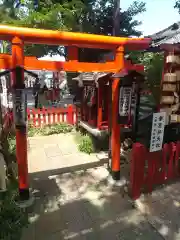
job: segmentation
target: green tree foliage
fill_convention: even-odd
[[[15,0],[2,0],[0,6],[0,13],[1,23],[14,25],[48,29],[72,31],[85,32],[99,34],[112,35],[113,22],[114,0],[85,0],[87,1],[79,0],[38,0],[38,7],[34,10],[34,0],[23,0],[23,7],[15,8]],[[127,10],[121,12],[120,23],[120,27],[119,36],[140,36],[142,33],[135,28],[142,23],[133,19],[136,15],[145,11],[145,3],[140,1],[134,1]],[[44,45],[38,46],[34,45],[26,47],[26,54],[41,56],[48,53],[50,51],[58,53],[63,51],[57,46],[49,47]],[[97,61],[100,52],[98,51],[91,52],[82,50],[80,55],[82,60],[93,61]]]
[[[110,35],[112,34],[113,24],[114,2],[114,0],[109,0],[105,2],[104,0],[95,1],[93,0],[86,0],[87,4],[85,6],[82,19],[81,22],[81,27],[83,32],[87,32],[91,33],[102,34]],[[133,19],[136,15],[145,11],[145,4],[144,2],[134,1],[129,7],[126,11],[121,11],[120,20],[120,28],[119,35],[122,36],[140,36],[141,32],[137,31],[136,28],[138,26],[142,23]]]
[[[164,64],[164,58],[163,53],[154,53],[148,52],[144,53],[140,52],[134,52],[130,54],[130,56],[134,63],[140,63],[144,65],[145,69],[145,71],[146,83],[148,87],[152,92],[156,102],[158,103],[159,101],[160,93],[159,95],[161,81],[162,77],[163,68]]]
[[[1,23],[7,23],[12,22],[12,21],[17,19],[16,10],[13,6],[14,4],[14,0],[5,0],[7,1],[3,0],[5,1],[1,1],[0,8],[0,19]]]
[[[62,1],[40,0],[37,9],[34,9],[34,0],[24,0],[24,4],[19,7],[20,8],[15,8],[15,1],[11,0],[3,0],[0,6],[0,16],[2,11],[4,17],[1,18],[1,23],[14,25],[18,26],[39,28],[48,29],[61,30],[72,31],[75,25],[75,23],[79,17],[82,9],[84,5],[80,0]],[[34,55],[39,57],[44,55],[50,52],[55,52],[57,53],[62,49],[58,46],[53,46],[49,47],[46,45],[27,45],[26,48],[26,55]]]
[[[180,0],[176,0],[174,7],[175,8],[177,9],[180,14]]]
[[[92,0],[89,0],[88,3],[84,9],[81,27],[80,31],[91,33],[108,35],[112,35],[113,29],[113,24],[114,0],[106,1],[105,5],[103,0],[96,1]],[[126,11],[121,11],[120,18],[120,27],[119,36],[140,36],[142,33],[136,29],[141,23],[140,21],[134,20],[135,16],[145,11],[145,3],[140,1],[134,1],[129,7]],[[81,60],[91,61],[95,62],[99,60],[99,56],[106,51],[100,51],[89,49],[82,49],[80,56]]]

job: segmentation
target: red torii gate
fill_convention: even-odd
[[[9,69],[19,67],[34,70],[42,70],[44,69],[52,71],[57,71],[61,70],[75,72],[89,72],[93,71],[104,72],[109,72],[116,73],[123,69],[125,65],[124,56],[124,50],[137,50],[146,49],[149,45],[152,39],[144,38],[130,38],[106,36],[90,34],[67,32],[63,32],[30,28],[15,27],[11,26],[0,25],[0,40],[6,40],[12,42],[12,55],[0,54],[0,69]],[[18,165],[19,185],[20,200],[29,200],[29,194],[28,170],[27,157],[27,146],[26,125],[22,126],[16,127],[16,152]],[[120,78],[114,78],[112,84],[112,122],[111,126],[112,166],[112,175],[115,180],[120,180],[120,126],[117,121],[118,103],[118,89]],[[37,60],[35,57],[24,57],[24,43],[29,44],[37,44],[60,45],[68,46],[68,62],[54,62]],[[78,48],[108,49],[114,52],[115,60],[104,63],[100,63],[78,62]],[[19,80],[13,71],[12,78],[12,85],[17,85]],[[24,80],[24,74],[22,71],[22,80]]]
[[[76,64],[72,64],[72,62],[71,57],[68,62],[63,62],[44,60],[38,60],[36,57],[32,56],[25,56],[24,59],[24,68],[28,70],[37,70],[58,71],[62,71],[60,70],[72,72],[77,72],[77,68],[79,73],[80,72],[92,72],[90,71],[99,72],[116,72],[119,68],[115,62],[98,63],[76,62]],[[9,69],[14,67],[13,63],[13,59],[12,55],[8,54],[0,54],[0,69]],[[137,64],[133,65],[130,60],[124,60],[124,67],[129,70],[134,70],[140,72],[144,70],[144,66]],[[72,48],[70,51],[73,50]]]

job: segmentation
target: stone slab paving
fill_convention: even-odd
[[[108,184],[108,171],[99,158],[94,154],[90,155],[79,153],[72,134],[61,134],[45,137],[37,137],[29,138],[29,150],[28,154],[30,178],[32,187],[33,194],[35,197],[35,203],[32,208],[28,210],[30,223],[28,228],[24,230],[22,240],[49,240],[67,240],[82,240],[116,239],[125,240],[148,239],[161,240],[162,236],[166,239],[176,240],[180,239],[179,227],[180,191],[180,184],[169,186],[160,190],[154,191],[148,203],[146,203],[151,211],[149,214],[145,214],[132,207],[132,203],[128,197],[124,195],[124,191],[113,187]],[[103,165],[98,167],[93,167],[96,165]],[[95,165],[91,166],[92,162]]]
[[[178,183],[169,184],[168,186],[163,186],[160,188],[154,191],[151,195],[147,196],[141,198],[141,201],[148,211],[147,214],[147,218],[150,224],[162,235],[165,240],[179,240],[180,238],[180,182],[176,182]]]
[[[148,223],[146,219],[140,211],[132,208],[132,204],[130,200],[127,196],[123,197],[121,191],[108,185],[107,180],[108,173],[105,167],[101,166],[96,168],[51,176],[41,178],[41,173],[40,173],[34,177],[33,172],[30,176],[35,202],[34,206],[29,211],[29,215],[30,223],[28,228],[24,230],[22,240],[31,240],[29,239],[41,240],[102,240],[117,239],[122,240],[151,239],[158,240],[162,239],[153,227]]]
[[[75,137],[73,133],[71,134],[61,134],[57,135],[45,136],[30,137],[28,140],[28,161],[29,173],[42,172],[40,171],[60,170],[60,174],[64,168],[68,168],[76,166],[81,165],[96,163],[100,164],[100,161],[96,154],[87,155],[87,154],[79,152],[77,144],[75,142]]]

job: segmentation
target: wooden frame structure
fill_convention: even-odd
[[[82,73],[78,76],[74,78],[73,79],[73,80],[78,82],[78,88],[80,88],[80,93],[78,97],[77,95],[78,100],[73,103],[76,105],[79,115],[78,124],[89,132],[93,135],[97,137],[101,137],[101,131],[109,129],[108,128],[108,106],[109,100],[108,102],[109,94],[109,84],[111,73],[99,73],[101,72],[96,73],[90,72],[92,73],[86,72],[88,73]],[[103,113],[103,105],[107,106],[106,107]]]
[[[106,73],[94,72],[96,73],[90,72],[92,73],[86,72],[88,73],[82,73],[78,76],[72,79],[78,82],[78,85],[81,90],[81,96],[78,97],[82,100],[78,100],[76,104],[79,112],[79,125],[90,133],[96,137],[102,137],[108,133],[109,123],[108,110],[110,103],[111,86],[110,82],[112,81],[113,73]],[[134,64],[129,60],[124,60],[124,67],[127,71],[131,71],[144,72],[144,65]],[[86,100],[84,95],[86,95],[87,88],[92,88],[94,95],[93,100],[94,98],[94,103],[90,104],[90,100]]]
[[[67,32],[63,32],[30,28],[25,28],[0,25],[0,40],[6,40],[12,42],[12,56],[4,54],[0,56],[0,69],[8,69],[15,68],[19,66],[26,69],[34,69],[32,70],[44,69],[52,71],[57,71],[61,70],[75,72],[109,72],[116,73],[125,67],[124,56],[124,50],[137,50],[146,49],[149,45],[152,39],[136,38],[129,38],[106,36],[90,34]],[[112,162],[112,175],[115,180],[120,180],[120,126],[117,121],[118,101],[118,96],[119,78],[114,78],[112,81],[112,97],[111,142],[112,150],[111,148]],[[23,200],[29,200],[29,194],[28,172],[27,155],[27,145],[26,126],[16,128],[16,152],[18,164],[19,182],[19,188],[20,198]],[[24,44],[37,44],[60,45],[68,46],[68,62],[59,62],[41,61],[31,57],[24,57]],[[78,48],[108,49],[114,52],[114,61],[103,63],[96,63],[78,62]],[[13,71],[12,78],[12,85],[17,85],[18,80],[16,75]],[[24,77],[22,73],[22,81]]]

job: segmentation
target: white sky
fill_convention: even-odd
[[[137,19],[143,22],[141,26],[137,29],[143,31],[143,35],[147,36],[146,35],[155,33],[169,26],[175,22],[176,22],[180,21],[180,15],[177,10],[178,9],[174,9],[175,1],[176,0],[144,0],[145,3],[146,1],[146,12],[137,16]],[[133,1],[134,0],[120,0],[121,6],[122,9],[126,9]]]

